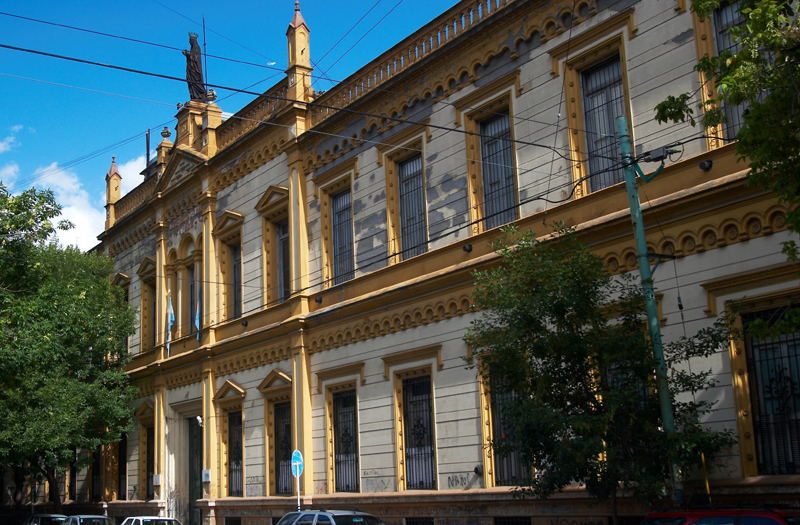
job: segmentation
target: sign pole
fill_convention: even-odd
[[[294,450],[291,460],[291,466],[292,474],[297,480],[297,501],[298,499],[297,508],[299,512],[301,507],[300,502],[300,475],[302,474],[304,463],[302,455],[299,450]]]

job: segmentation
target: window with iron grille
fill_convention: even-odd
[[[127,435],[123,433],[118,444],[117,465],[118,478],[117,485],[118,486],[117,495],[117,500],[125,500],[127,495]]]
[[[288,219],[284,219],[276,224],[277,243],[278,287],[279,301],[284,301],[288,299],[291,294],[291,266],[290,255],[289,232],[289,224]]]
[[[405,525],[435,525],[434,518],[430,517],[406,517],[405,520]]]
[[[531,525],[532,521],[532,517],[518,516],[513,517],[494,517],[494,525]]]
[[[195,269],[192,262],[187,269],[189,289],[189,328],[188,333],[194,333],[196,328],[194,321],[194,317],[196,305],[196,298],[195,293],[196,289],[195,276]]]
[[[741,48],[740,42],[735,42],[732,35],[728,32],[730,28],[742,25],[746,19],[740,15],[739,8],[740,0],[736,0],[732,2],[722,1],[719,8],[714,11],[713,19],[716,36],[715,41],[717,54],[721,55],[725,50],[736,54]],[[725,125],[725,138],[734,139],[743,124],[743,115],[748,106],[747,102],[736,106],[728,104],[723,104],[722,109],[727,121]]]
[[[293,490],[293,477],[291,471],[291,456],[292,452],[291,433],[291,403],[288,401],[274,404],[275,447],[276,485],[276,494],[292,494]]]
[[[333,278],[334,284],[340,284],[352,279],[354,275],[353,248],[353,229],[351,205],[351,192],[349,188],[330,197],[332,214],[333,270]]]
[[[333,408],[334,456],[335,488],[336,492],[359,492],[358,435],[356,394],[355,389],[344,391],[334,392],[332,396]]]
[[[417,154],[403,161],[399,162],[397,166],[401,229],[401,256],[402,260],[425,253],[427,248],[427,239],[425,221],[425,206],[424,185],[421,154]]]
[[[490,229],[503,225],[517,219],[517,207],[513,147],[511,140],[510,116],[507,109],[501,114],[480,122],[481,169],[482,173],[484,222],[484,229]]]
[[[436,489],[435,468],[434,439],[431,376],[420,376],[403,379],[403,412],[405,455],[405,473],[407,489]]]
[[[743,323],[745,327],[747,347],[748,379],[751,396],[758,471],[758,475],[800,474],[800,333],[787,333],[775,338],[760,339],[748,333],[748,324],[757,319],[763,319],[768,322],[780,319],[788,307],[782,307],[743,315]]]
[[[228,413],[228,496],[233,497],[243,497],[243,450],[242,415],[241,411],[237,411]]]
[[[146,500],[153,500],[155,495],[154,493],[155,447],[155,442],[154,427],[150,427],[146,429],[146,467],[147,489]]]
[[[241,245],[239,242],[230,246],[231,251],[232,271],[233,305],[233,318],[239,318],[242,314],[242,288]]]
[[[587,145],[588,169],[588,185],[590,193],[615,184],[624,180],[623,168],[615,168],[620,157],[619,143],[615,131],[615,119],[620,116],[626,116],[625,105],[625,98],[620,59],[617,55],[581,72],[584,116],[584,126]]]
[[[91,481],[92,483],[92,500],[97,501],[101,500],[102,490],[102,474],[101,459],[102,449],[98,446],[92,455]]]
[[[493,442],[497,444],[510,445],[511,449],[505,455],[496,449],[494,453],[494,480],[496,486],[517,486],[531,477],[531,468],[521,461],[521,455],[518,449],[518,441],[504,412],[505,407],[516,398],[516,394],[512,392],[503,393],[493,392],[490,397],[491,401],[491,412],[493,435]]]

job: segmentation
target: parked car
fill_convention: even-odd
[[[62,522],[61,525],[114,525],[113,521],[108,517],[97,515],[77,515],[68,517],[66,521]]]
[[[380,519],[369,514],[361,511],[356,508],[336,509],[323,509],[319,506],[312,509],[289,512],[281,518],[277,525],[385,525]]]
[[[671,510],[649,514],[641,525],[800,525],[800,508],[774,508],[763,506],[710,506]]]
[[[141,516],[137,517],[132,517],[126,518],[122,525],[181,525],[180,521],[174,518],[153,516]]]
[[[67,516],[59,514],[33,514],[27,518],[23,525],[62,525],[67,518]]]

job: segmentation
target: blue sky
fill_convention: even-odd
[[[95,245],[104,225],[105,177],[114,154],[123,179],[123,194],[140,183],[145,160],[145,130],[151,129],[151,150],[161,139],[159,132],[165,125],[174,130],[176,105],[189,100],[186,83],[166,80],[0,48],[0,93],[4,96],[0,113],[0,181],[16,193],[34,186],[53,190],[64,209],[63,216],[77,225],[74,230],[60,234],[61,243],[76,245],[85,250]],[[294,0],[244,2],[166,0],[54,2],[0,2],[0,44],[184,78],[186,62],[179,49],[188,49],[188,31],[198,32],[203,45],[201,20],[206,17],[206,53],[258,65],[208,58],[208,83],[263,92],[284,76],[287,50],[285,33],[294,11]],[[455,3],[455,1],[389,0],[301,0],[300,9],[310,29],[311,58],[329,79],[341,80]],[[218,103],[224,112],[236,112],[255,97],[217,89]],[[17,17],[31,18],[176,48],[172,50],[25,20]],[[317,80],[315,89],[330,89],[332,82]]]

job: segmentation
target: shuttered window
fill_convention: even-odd
[[[624,180],[624,173],[619,164],[620,154],[619,143],[615,132],[616,128],[615,119],[620,116],[626,116],[625,105],[625,97],[619,55],[582,71],[582,85],[585,131],[589,173],[588,187],[590,192],[596,191],[615,184]]]
[[[399,193],[401,228],[401,256],[402,260],[427,252],[425,217],[425,203],[422,164],[422,158],[419,154],[398,163]]]
[[[513,146],[511,140],[510,118],[507,109],[500,114],[480,123],[481,165],[483,193],[484,229],[490,229],[500,226],[517,219],[517,205],[513,156]]]
[[[351,193],[349,188],[330,197],[332,213],[333,271],[333,278],[334,284],[340,284],[352,279],[354,275],[353,244],[353,229],[351,205]]]

